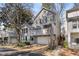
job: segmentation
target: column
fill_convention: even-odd
[[[68,35],[68,46],[71,47],[71,36],[69,32]]]

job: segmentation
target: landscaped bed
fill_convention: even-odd
[[[66,48],[62,48],[60,51],[60,55],[65,56],[79,56],[79,50]]]
[[[44,51],[44,53],[42,54],[49,56],[79,56],[79,50],[72,49],[66,48],[60,48],[62,49],[52,50],[48,50]]]

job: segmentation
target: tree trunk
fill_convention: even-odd
[[[51,36],[50,36],[48,48],[51,49],[52,49],[52,40]]]
[[[55,43],[54,36],[52,32],[53,32],[52,29],[52,25],[49,29],[50,37],[48,48],[50,49],[54,49],[55,47]]]
[[[20,42],[20,29],[16,29],[16,34],[17,44],[21,43]]]
[[[48,48],[49,46],[49,49],[54,49],[55,48],[54,41],[52,36],[50,36],[49,44]]]

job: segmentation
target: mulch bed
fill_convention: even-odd
[[[79,56],[79,50],[66,48],[62,48],[61,50],[60,48],[60,55],[63,56]]]

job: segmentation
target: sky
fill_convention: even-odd
[[[35,3],[34,6],[33,11],[34,9],[34,15],[36,15],[41,9],[42,4],[40,3]]]
[[[73,7],[73,3],[66,3],[66,7],[65,10],[67,10]]]
[[[38,15],[37,14],[41,9],[42,4],[40,3],[35,3],[34,6],[33,11],[34,9],[34,15]],[[66,3],[65,10],[67,10],[71,8],[72,8],[73,4],[74,3]]]

